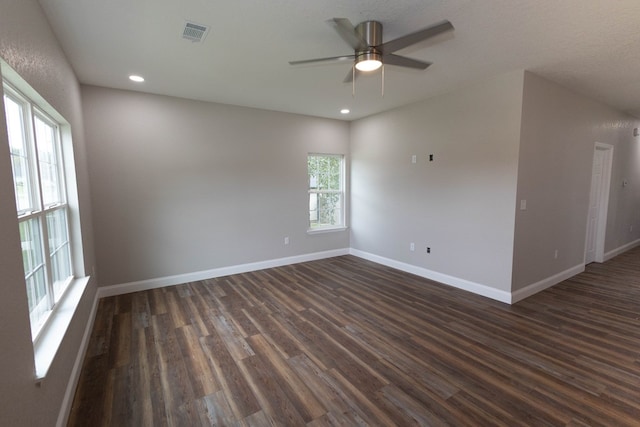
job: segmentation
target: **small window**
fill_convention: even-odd
[[[34,340],[56,304],[73,279],[69,233],[68,208],[66,196],[60,139],[60,126],[22,94],[7,84],[4,84],[4,101],[18,218],[32,335]]]
[[[344,156],[331,154],[309,154],[308,159],[308,183],[309,205],[309,231],[341,228],[345,228],[344,185]]]

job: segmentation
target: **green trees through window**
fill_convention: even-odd
[[[344,156],[331,154],[309,154],[308,159],[309,217],[309,230],[326,229],[344,227]]]

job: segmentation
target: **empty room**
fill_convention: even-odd
[[[328,426],[639,426],[640,415],[640,4],[635,0],[327,1],[0,0],[0,70],[3,102],[0,111],[0,366],[0,426]]]

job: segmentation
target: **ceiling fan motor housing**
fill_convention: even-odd
[[[381,23],[377,21],[366,21],[358,24],[355,28],[356,32],[366,44],[360,48],[356,49],[356,62],[371,60],[375,60],[382,61],[382,51],[376,48],[378,46],[382,44],[383,36],[383,28]]]

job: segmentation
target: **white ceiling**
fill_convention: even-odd
[[[526,69],[634,115],[640,117],[640,0],[241,0],[39,0],[81,83],[325,117],[351,120],[427,98],[491,76],[517,69]],[[424,72],[389,66],[385,68],[385,94],[381,96],[381,73],[358,78],[354,98],[351,85],[342,82],[350,68],[350,64],[332,64],[292,67],[287,61],[354,53],[326,21],[334,17],[345,17],[355,24],[367,20],[378,20],[384,25],[384,42],[447,19],[456,27],[454,31],[402,50],[398,54],[435,63]],[[210,31],[203,43],[193,43],[180,37],[186,20],[210,26]],[[146,82],[136,85],[126,78],[133,73],[144,75]],[[353,111],[347,118],[338,113],[346,106]]]

